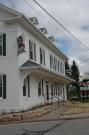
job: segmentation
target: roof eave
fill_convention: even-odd
[[[24,24],[23,21],[25,22],[26,21],[28,23],[28,26],[30,24],[34,31],[35,30],[35,33],[39,33],[39,35],[37,34],[39,36],[43,38],[40,38],[41,40],[46,41],[47,43],[46,45],[49,44],[50,47],[53,48],[60,57],[65,60],[68,60],[68,57],[64,55],[60,50],[38,29],[32,23],[25,15],[22,15],[20,14],[19,16],[16,17],[10,18],[9,19],[3,19],[4,22],[6,23],[12,23],[12,22],[15,22],[18,21],[19,23]],[[27,25],[24,25],[25,27],[27,27]],[[29,29],[29,26],[28,29]],[[23,19],[24,19],[24,20]],[[23,21],[22,20],[23,20]]]
[[[20,15],[21,15],[21,13],[9,7],[8,7],[5,5],[1,3],[0,4],[0,9],[4,10],[12,14],[17,16]]]

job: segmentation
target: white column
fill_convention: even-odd
[[[64,91],[65,97],[65,101],[67,101],[67,93],[66,84],[64,84]]]

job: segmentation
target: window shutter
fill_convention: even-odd
[[[26,86],[23,86],[23,96],[26,96]]]
[[[40,47],[40,64],[42,64],[42,49]]]
[[[45,66],[45,50],[43,50],[43,52],[44,64]]]
[[[3,75],[3,99],[6,99],[6,75]]]
[[[30,89],[29,82],[30,84],[29,79],[29,75],[27,76],[28,80],[27,78],[28,82],[28,97],[30,97]]]
[[[36,44],[34,42],[34,59],[36,62]]]
[[[6,34],[3,34],[3,56],[6,56]]]

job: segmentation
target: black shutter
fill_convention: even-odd
[[[3,56],[6,56],[6,34],[3,34]]]
[[[23,96],[26,96],[26,86],[23,86]]]
[[[36,62],[36,44],[34,42],[34,59]]]
[[[40,47],[40,64],[42,64],[42,49]]]
[[[44,62],[44,66],[45,64],[45,50],[43,50]]]
[[[3,99],[6,99],[6,75],[3,75]]]
[[[29,82],[30,84],[29,79],[29,75],[27,76],[28,84],[28,97],[30,97],[30,89]]]

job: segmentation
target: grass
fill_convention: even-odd
[[[89,112],[89,103],[85,103],[77,102],[70,102],[67,104],[68,110],[62,114],[64,115],[68,115],[81,113],[85,113]]]

